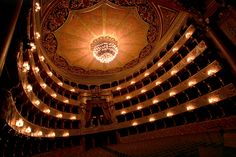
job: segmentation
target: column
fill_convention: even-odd
[[[119,132],[117,130],[115,131],[117,142],[117,143],[121,143],[120,136]]]
[[[236,75],[236,59],[232,54],[232,53],[228,51],[228,50],[224,45],[220,39],[216,34],[210,27],[206,27],[207,34],[212,40],[215,45],[220,51],[221,55],[225,58],[230,66],[231,66],[233,74],[234,74],[235,77]]]
[[[0,53],[0,76],[1,76],[5,62],[9,48],[11,42],[15,29],[16,25],[21,9],[22,3],[23,5],[23,0],[18,0],[16,6],[14,14],[8,27],[7,33],[5,39],[4,39],[2,47]]]

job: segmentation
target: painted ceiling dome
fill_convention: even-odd
[[[178,12],[164,8],[156,8],[150,3],[146,1],[134,2],[125,2],[103,0],[86,3],[75,1],[61,1],[53,4],[43,18],[42,27],[42,46],[44,55],[48,58],[48,63],[60,74],[65,77],[71,78],[78,82],[85,76],[87,77],[90,82],[97,83],[98,81],[100,84],[106,75],[106,81],[111,80],[115,76],[125,76],[135,69],[139,69],[146,63],[145,58],[153,56],[155,46],[161,38],[167,31],[169,27],[176,17]],[[95,39],[106,36],[114,39],[117,43],[117,52],[114,57],[108,64],[104,63],[109,61],[99,61],[91,49],[91,45]],[[161,18],[167,14],[167,18]]]

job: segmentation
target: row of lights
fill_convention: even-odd
[[[187,58],[187,62],[190,63],[193,59],[194,61],[194,56],[190,56]],[[175,70],[172,70],[171,73],[171,75],[173,75],[177,73],[179,71]],[[136,84],[135,83],[135,82],[133,79],[130,83],[130,85]],[[160,62],[157,64],[158,66],[159,67],[164,63]],[[119,86],[115,89],[117,90],[121,90],[121,87]],[[156,85],[159,85],[160,83],[161,82],[157,81]],[[149,74],[150,73],[145,73],[145,76],[148,76]]]
[[[45,72],[51,77],[53,76],[53,73],[50,71]],[[63,82],[59,81],[56,83],[60,86],[63,86],[64,85]],[[72,92],[73,92],[77,91],[73,88],[68,89]],[[42,58],[42,57],[45,58],[43,56],[39,56]],[[44,60],[44,59],[43,58],[43,60]]]
[[[185,38],[188,38],[186,39],[190,38],[193,33],[193,31],[189,31],[185,34]],[[178,47],[174,47],[172,50],[173,52],[177,52],[179,48]]]
[[[209,69],[207,73],[209,76],[217,72],[217,69]],[[190,86],[192,86],[196,84],[196,81],[191,81],[187,84]],[[177,73],[177,70],[172,70],[171,73],[171,75],[173,75]],[[195,57],[190,57],[186,60],[188,61],[192,61],[194,58]],[[63,84],[62,82],[58,82],[58,85],[62,86]],[[144,88],[142,91],[141,89],[141,93],[147,92],[146,91]],[[159,81],[157,81],[156,84],[157,85],[161,84],[161,82]],[[52,76],[52,72],[48,72],[48,75],[51,76]],[[128,96],[127,95],[126,99],[130,99],[132,97]],[[135,82],[136,81],[131,81],[130,85],[131,84],[134,84]],[[52,94],[53,97],[57,97],[56,96],[55,92],[54,94]],[[120,90],[121,88],[122,87],[117,87],[117,90]],[[69,91],[75,91],[75,89],[73,88]],[[149,73],[145,73],[146,76],[150,74]],[[24,64],[26,65],[28,64]],[[27,67],[29,66],[25,66]],[[170,95],[172,95],[171,93]]]
[[[27,44],[32,48],[29,50],[33,51],[36,50],[36,46],[34,42],[31,42]],[[35,38],[38,39],[39,39],[41,35],[40,34],[39,32],[35,32]]]
[[[48,108],[45,108],[43,111],[44,113],[48,114],[52,111]],[[64,116],[60,113],[59,113],[55,116],[58,118],[62,118]],[[69,118],[72,120],[76,120],[76,116],[73,115]]]
[[[33,136],[42,136],[43,134],[44,133],[40,130],[35,131],[37,132],[32,133],[32,128],[29,126],[24,127],[24,123],[23,119],[19,118],[21,119],[16,120],[15,125],[15,126],[19,128],[24,128],[22,129],[25,133],[30,134],[31,132]],[[55,135],[55,132],[51,132],[45,135],[47,137],[55,137],[56,133]],[[69,136],[69,132],[65,132],[61,135],[64,137],[65,137]]]
[[[38,12],[41,8],[39,3],[37,1],[35,4],[35,12]],[[38,39],[40,38],[40,33],[38,32],[35,33],[35,38]],[[36,133],[37,136],[42,136],[42,131],[39,131],[37,132]],[[37,74],[39,72],[39,68],[38,67],[34,67],[36,68],[34,69]],[[44,58],[42,55],[40,59],[42,62],[44,59]]]
[[[32,102],[34,105],[39,106],[41,102],[37,99],[33,100]],[[48,114],[52,111],[48,108],[45,108],[43,111],[44,113]],[[62,118],[63,117],[62,113],[57,113],[59,114],[56,114],[57,119],[58,118]],[[71,116],[70,118],[71,120],[75,120],[77,118],[75,116]]]
[[[193,60],[194,60],[195,57],[194,56],[190,56],[187,58],[187,62],[189,63]],[[187,39],[192,35],[193,31],[190,31],[186,33],[185,36]],[[177,47],[175,47],[171,50],[174,52],[178,51],[179,48]],[[157,63],[158,68],[159,67],[163,65],[163,61],[162,63],[161,61]],[[174,69],[171,73],[171,75],[173,75],[177,73],[176,69],[175,71]],[[145,77],[149,75],[149,72],[146,72],[144,75]],[[130,83],[131,85],[135,83],[135,81],[131,81]],[[116,90],[120,90],[121,88],[122,87],[117,87]]]
[[[57,94],[54,92],[52,92],[51,95],[54,99],[55,98],[57,97]],[[40,86],[45,89],[47,86],[45,83],[41,83]],[[69,100],[68,99],[64,99],[63,102],[68,104],[69,102]]]
[[[44,89],[48,86],[44,83],[41,83],[40,86]],[[37,74],[39,72],[39,68],[38,67],[34,67],[34,70]],[[56,83],[60,86],[63,86],[63,83],[60,81],[59,81]],[[49,71],[46,73],[50,76],[51,76],[54,74],[50,71]],[[56,93],[52,93],[51,96],[55,98],[56,97],[57,97]],[[73,88],[70,89],[71,92],[75,92],[75,89]],[[68,103],[67,101],[69,100],[64,100]]]
[[[214,98],[210,98],[208,99],[209,103],[214,103],[219,101],[220,99],[215,97]],[[196,106],[190,105],[185,108],[187,109],[185,110],[190,111],[195,109],[195,107]],[[172,112],[167,112],[166,115],[167,117],[171,117],[175,114]],[[150,117],[149,120],[149,122],[152,122],[156,120],[154,117]],[[133,122],[132,125],[132,126],[136,126],[139,124],[137,122]],[[120,113],[125,114],[126,114],[126,111],[123,111]]]
[[[37,73],[41,70],[37,67],[34,67],[33,70]],[[39,56],[39,60],[42,61],[46,60],[45,59],[44,56]],[[51,71],[47,71],[47,73],[51,78],[53,74]],[[56,83],[60,86],[63,86],[63,83],[60,81],[59,81]],[[26,66],[28,70],[27,71],[29,70],[30,66],[29,67],[28,62],[26,62],[25,65]],[[47,86],[44,82],[41,87],[46,88],[46,86]],[[73,88],[70,89],[71,92],[75,92],[75,89]]]
[[[28,84],[25,86],[25,90],[28,92],[31,92],[33,89],[32,85]],[[39,106],[41,102],[39,101],[41,100],[35,99],[31,102],[35,105],[38,106]],[[42,111],[45,113],[49,114],[50,113],[50,109],[46,108]],[[44,83],[42,83],[39,85],[43,88],[46,88],[48,86]],[[57,94],[56,93],[52,93],[51,96],[55,98],[56,96],[57,98]],[[67,103],[69,103],[69,101],[70,100],[66,99],[62,102]],[[71,117],[71,119],[75,119],[77,118]]]
[[[213,103],[219,101],[219,99],[215,98],[209,98],[209,103]],[[194,81],[189,81],[188,85],[191,86],[195,85],[196,84],[196,80],[192,80]],[[26,88],[28,92],[32,91],[32,87],[31,85],[27,85]],[[169,93],[169,96],[172,96],[176,95],[176,92],[173,91]],[[40,101],[39,100],[35,100],[33,103],[36,105],[39,105],[40,103]],[[44,109],[43,112],[48,114],[50,113],[50,109]],[[158,102],[157,98],[156,100],[155,98],[153,101],[154,104]],[[56,93],[54,93],[50,96],[55,97],[57,96]],[[69,103],[69,101],[67,98],[65,101],[64,99],[64,103]],[[217,72],[217,70],[213,70],[211,69],[208,71],[211,71],[210,75],[211,73],[212,75],[212,71]],[[140,106],[137,107],[138,111],[139,110],[143,108]],[[61,114],[57,114],[59,115],[55,116],[61,118],[62,116]],[[130,99],[132,97],[128,96],[127,95],[126,99]],[[121,114],[125,114],[127,112],[123,111],[122,110]],[[147,90],[143,90],[143,91],[140,92],[142,93],[147,92],[145,91]],[[71,117],[70,119],[76,119],[75,117]],[[187,109],[188,111],[190,107],[187,107]]]
[[[30,66],[28,61],[27,61],[23,63],[23,72],[28,72],[30,70]],[[32,85],[28,84],[27,84],[25,88],[25,89],[27,92],[31,92],[33,88]],[[34,100],[31,102],[37,106],[40,105],[41,102],[37,99],[35,100]],[[28,44],[31,46],[31,50],[35,50],[36,49],[36,45],[32,42]],[[43,111],[43,112],[48,114],[50,113],[50,109],[46,108]],[[33,70],[37,73],[41,70],[37,67],[34,67]],[[37,32],[35,33],[36,39],[39,39],[40,38],[40,34]],[[45,88],[48,86],[44,83],[42,83],[39,85],[43,88]],[[17,125],[23,125],[23,123],[20,119],[18,122],[17,120]],[[39,58],[42,62],[43,61],[45,60],[44,56],[39,56]],[[52,93],[51,96],[53,97],[57,97],[56,93]],[[57,114],[59,115],[55,115],[57,116],[55,117],[62,118],[62,114]],[[66,99],[62,102],[67,103],[69,103],[69,101],[70,100]],[[69,119],[75,120],[76,118],[75,116],[71,116],[71,118]],[[63,84],[62,82],[58,82],[58,85],[62,86]],[[73,88],[71,88],[70,91],[75,91],[75,89]],[[52,76],[52,72],[48,72],[49,75]],[[26,130],[26,132],[30,132],[28,127]]]
[[[218,73],[218,69],[216,68],[212,68],[207,71],[207,75],[210,76],[216,73],[217,71]],[[193,79],[194,80],[190,80],[188,83],[189,88],[190,87],[195,85],[197,82],[197,81]],[[173,92],[170,92],[169,95],[171,96],[173,96],[177,93]],[[146,89],[142,89],[141,92],[141,93],[145,93],[147,90]],[[154,84],[159,85],[161,84],[161,81],[158,81]],[[129,96],[128,94],[126,97],[127,100],[131,98],[130,94]],[[172,71],[172,74],[176,73],[178,71]],[[120,87],[119,88],[120,90]]]
[[[216,96],[211,96],[213,97],[208,98],[208,102],[211,104],[215,103],[220,101],[220,98]],[[187,107],[186,105],[186,110],[189,111],[196,109],[195,108],[195,106],[193,105],[188,105]],[[172,112],[167,112],[166,116],[169,117],[173,116],[175,114]],[[123,115],[127,113],[125,110],[122,110],[121,113]],[[142,106],[138,106],[137,109],[138,110],[142,109]],[[158,101],[157,100],[153,100],[153,104],[157,103]]]
[[[41,103],[40,102],[37,98],[36,100],[33,100],[32,103],[37,106]],[[32,85],[31,87],[31,85],[27,85],[26,89],[27,89],[28,92],[32,91],[31,90]],[[40,86],[45,89],[47,86],[47,84],[45,83],[41,83]],[[43,112],[49,114],[50,113],[50,109],[44,109]],[[57,94],[56,93],[52,93],[51,96],[55,98],[56,96],[57,98]],[[67,103],[69,103],[69,101],[70,100],[66,99],[62,102]],[[59,115],[63,115],[61,114],[57,115],[56,116],[56,117],[61,118],[63,117]]]
[[[36,100],[33,100],[33,104],[35,104],[37,106],[41,105],[40,104],[40,102],[37,98]],[[52,111],[48,108],[45,108],[43,111],[44,113],[48,114]],[[59,113],[55,116],[58,118],[62,118],[64,116],[60,113]],[[75,120],[77,118],[75,116],[71,116],[70,118],[71,120]]]
[[[30,67],[29,63],[28,62],[24,62],[23,67],[23,72],[29,71]],[[29,83],[26,87],[26,91],[29,92],[33,91],[32,90],[32,87]],[[45,83],[40,83],[40,85],[44,90],[47,86],[47,84]],[[33,70],[37,73],[39,72],[39,68],[38,67],[34,67]],[[57,94],[56,93],[52,93],[51,96],[55,98],[56,96],[57,98]],[[66,103],[69,103],[69,100],[67,99],[62,102]],[[62,82],[58,82],[58,85],[62,86],[63,84]],[[69,90],[71,91],[75,91],[75,89],[73,88],[71,89]],[[49,75],[53,73],[51,72],[48,73]]]
[[[39,99],[34,99],[32,102],[34,105],[39,106],[41,102],[40,101]],[[31,92],[32,90],[32,86],[28,84],[26,87],[26,91],[28,92]],[[46,108],[42,111],[45,113],[49,114],[50,113],[50,109]],[[44,84],[41,84],[40,83],[41,87],[45,88],[46,86],[45,82]],[[67,103],[69,103],[69,101],[70,100],[66,99],[62,102]],[[56,93],[54,93],[50,96],[56,97],[58,95],[53,95]],[[62,118],[62,116],[58,116],[58,114],[56,117]],[[73,115],[71,118],[72,119],[74,119]]]
[[[33,88],[32,85],[28,84],[27,84],[25,88],[25,89],[27,92],[31,92]],[[36,99],[32,101],[33,104],[37,106],[39,106],[41,102],[40,101],[39,99]],[[44,113],[49,114],[51,112],[49,108],[45,108],[43,111]],[[47,86],[45,83],[41,83],[40,85],[42,88],[46,88]],[[54,93],[50,96],[55,97],[57,96],[56,93]],[[20,125],[21,125],[22,121],[18,121],[17,124]],[[66,99],[64,102],[67,103],[69,103],[69,100]],[[74,119],[73,115],[71,119]],[[60,119],[62,117],[61,115]]]

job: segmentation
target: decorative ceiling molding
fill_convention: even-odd
[[[66,1],[61,1],[51,9],[43,22],[43,30],[42,28],[43,35],[43,39],[42,43],[45,50],[50,59],[58,68],[63,69],[64,72],[70,73],[73,75],[99,75],[110,74],[122,71],[130,68],[134,66],[140,62],[144,58],[151,53],[153,47],[156,41],[160,39],[161,35],[161,23],[160,16],[156,12],[155,8],[151,4],[146,1],[140,2],[111,1],[103,1],[98,3],[97,1],[89,2],[74,1],[72,0],[70,4]],[[71,66],[66,60],[66,59],[57,53],[58,44],[57,40],[55,36],[55,31],[59,29],[66,21],[68,19],[69,13],[73,10],[78,10],[93,6],[100,3],[108,3],[113,6],[118,5],[124,7],[129,7],[131,6],[136,8],[140,16],[143,20],[149,24],[149,28],[147,34],[147,39],[148,43],[140,52],[138,56],[134,58],[123,66],[122,67],[118,66],[112,69],[105,70],[97,69],[89,69],[77,66]]]
[[[92,77],[96,77],[96,81],[99,76],[100,83],[103,79],[101,78],[108,75],[111,81],[113,76],[117,77],[117,74],[124,76],[133,71],[145,66],[152,56],[156,56],[156,54],[160,51],[156,52],[157,48],[153,48],[160,44],[163,48],[163,41],[168,42],[165,38],[169,36],[169,32],[173,32],[172,29],[175,30],[173,25],[176,25],[176,19],[180,16],[180,12],[176,10],[160,5],[148,0],[139,1],[131,2],[120,0],[108,0],[84,1],[76,0],[66,1],[68,0],[59,1],[55,0],[49,7],[47,12],[43,16],[41,27],[41,44],[42,52],[46,57],[46,62],[53,68],[55,72],[65,77],[74,78],[72,80],[81,82],[80,77],[88,76],[91,82]],[[63,55],[63,51],[58,54],[58,45],[60,49],[60,40],[57,39],[58,32],[66,26],[70,17],[70,14],[87,10],[95,9],[104,3],[113,7],[129,9],[128,8],[132,7],[136,9],[140,18],[149,25],[146,38],[147,42],[147,45],[140,49],[137,53],[136,58],[135,56],[130,60],[124,64],[123,62],[116,62],[117,66],[110,67],[102,69],[91,68],[88,66],[80,66],[71,64]]]
[[[158,6],[160,10],[162,22],[162,35],[163,35],[167,32],[177,16],[177,14],[178,12],[174,10],[164,7],[160,6]]]

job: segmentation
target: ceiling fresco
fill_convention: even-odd
[[[85,9],[82,13],[78,10],[71,11],[67,20],[58,30],[54,32],[58,44],[56,53],[65,59],[69,66],[80,67],[84,69],[90,69],[107,71],[112,69],[124,67],[127,63],[131,62],[134,58],[138,58],[141,51],[148,44],[146,36],[148,31],[149,25],[140,18],[135,8],[133,7],[128,9],[124,8],[119,8],[111,6],[106,3],[104,3],[96,8],[89,11]],[[108,64],[104,64],[97,61],[94,57],[90,49],[91,41],[101,36],[108,36],[112,37],[118,41],[118,46],[119,52],[115,60]]]
[[[68,1],[64,0],[59,2],[52,6],[44,17],[41,31],[43,37],[41,42],[44,52],[54,65],[68,74],[76,76],[76,75],[93,76],[110,74],[123,71],[133,67],[140,63],[140,62],[152,52],[154,46],[168,30],[174,20],[178,14],[178,12],[161,6],[157,7],[145,0],[143,1],[106,0],[100,1],[82,1],[74,0]],[[91,41],[101,36],[110,36],[114,38],[118,41],[119,52],[115,59],[108,64],[98,62],[93,56],[90,47]]]

